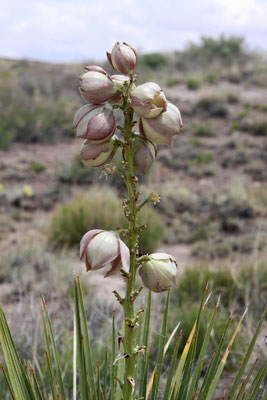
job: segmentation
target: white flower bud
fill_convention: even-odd
[[[113,96],[116,91],[116,89],[110,77],[102,67],[96,66],[89,66],[84,69],[88,71],[81,75],[79,79],[81,84],[80,93],[84,100],[90,103],[95,104],[100,104],[109,100]]]
[[[123,241],[119,238],[118,234],[112,231],[106,231],[97,229],[87,232],[82,239],[80,245],[80,258],[85,260],[86,267],[86,271],[99,269],[109,265],[111,268],[105,275],[105,277],[109,276],[121,268],[128,270],[129,268],[130,253],[128,248]]]
[[[146,118],[155,118],[164,111],[166,111],[167,106],[167,102],[166,98],[161,89],[159,85],[153,82],[148,82],[136,87],[131,93],[132,106],[135,112],[140,115]]]
[[[135,49],[130,45],[124,42],[123,43],[117,42],[114,46],[111,53],[107,53],[107,57],[109,62],[113,68],[115,70],[120,73],[124,74],[128,74],[133,72],[137,59],[137,57]]]
[[[106,141],[113,135],[116,128],[116,123],[113,111],[111,106],[107,104],[102,106],[98,106],[90,104],[86,104],[79,109],[76,113],[74,117],[73,123],[73,127],[76,133],[76,137],[80,138],[84,138],[89,140],[95,143],[100,143]]]
[[[144,138],[136,136],[134,140],[134,172],[138,174],[144,174],[148,171],[155,159],[157,154],[157,149],[155,145],[149,141]]]
[[[172,140],[172,136],[177,135],[180,129],[183,125],[181,115],[179,110],[176,106],[169,102],[167,104],[167,110],[159,115],[155,118],[148,118],[140,117],[140,133],[145,137],[152,142],[157,144],[161,144],[170,145]]]
[[[97,167],[104,165],[112,159],[117,149],[117,144],[116,142],[117,138],[113,137],[106,142],[100,143],[93,143],[89,140],[85,140],[81,148],[80,153],[83,162],[86,166]]]
[[[171,286],[176,286],[177,272],[178,267],[175,258],[168,254],[164,253],[154,253],[148,256],[148,260],[144,261],[142,265],[139,270],[139,273],[145,286],[151,290],[155,292],[162,292],[168,290]]]

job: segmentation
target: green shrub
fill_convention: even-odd
[[[227,37],[222,34],[219,38],[215,38],[204,36],[201,39],[200,44],[191,44],[184,53],[184,56],[188,58],[193,62],[193,61],[199,65],[206,66],[212,63],[218,62],[222,65],[229,66],[237,64],[242,64],[248,57],[245,51],[244,46],[244,39],[240,37],[231,36]]]
[[[79,153],[73,158],[72,163],[61,166],[61,167],[57,175],[58,180],[63,183],[70,184],[87,185],[92,183],[99,175],[99,170],[93,168],[89,168],[85,166],[82,162]]]
[[[250,113],[250,109],[247,107],[243,109],[243,110],[239,112],[238,117],[239,119],[243,119],[249,115]]]
[[[154,70],[157,70],[165,65],[166,61],[166,59],[164,55],[160,53],[155,52],[155,53],[146,54],[138,57],[138,64],[146,66]]]
[[[34,172],[39,173],[43,172],[46,168],[43,164],[37,161],[32,161],[29,166],[29,169]]]
[[[239,98],[238,94],[234,93],[235,92],[231,92],[226,95],[227,102],[231,104],[235,104],[239,102]]]
[[[191,162],[193,166],[194,165],[201,166],[203,165],[206,165],[212,162],[213,157],[212,153],[208,152],[200,152],[196,154]]]
[[[241,129],[250,134],[256,136],[267,136],[267,121],[255,121],[251,122],[245,122],[241,124]]]
[[[209,137],[213,136],[213,132],[212,128],[210,124],[199,124],[194,127],[194,135],[198,137]]]
[[[172,87],[182,82],[178,79],[173,78],[169,78],[166,82],[165,85],[169,87]]]
[[[209,282],[210,290],[216,295],[222,294],[221,301],[225,309],[229,312],[234,310],[241,315],[245,308],[249,306],[249,313],[251,317],[257,319],[264,310],[267,300],[267,262],[262,262],[257,265],[247,264],[239,271],[233,271],[229,268],[222,267],[212,270],[205,265],[197,265],[186,269],[178,281],[177,299],[179,305],[193,302],[199,302],[202,296],[203,288]]]
[[[196,90],[200,88],[201,84],[202,83],[198,80],[193,78],[189,78],[186,82],[186,85],[188,89],[192,90]]]
[[[219,98],[215,97],[211,97],[207,98],[203,98],[198,101],[195,107],[195,111],[198,112],[203,112],[207,114],[208,116],[212,117],[216,117],[225,118],[228,114],[227,108],[226,108],[223,100]]]
[[[237,122],[233,122],[231,125],[231,130],[234,131],[241,129],[240,128],[240,124]]]
[[[227,242],[226,241],[222,242],[212,242],[214,241],[209,242],[202,240],[198,240],[192,247],[192,255],[203,259],[224,258],[228,256],[231,252],[233,250],[231,245]]]
[[[116,196],[114,192],[110,190],[104,190],[96,187],[91,189],[87,195],[83,194],[77,194],[71,199],[69,203],[59,206],[55,211],[50,220],[49,235],[48,240],[51,245],[57,247],[70,247],[79,244],[82,237],[88,230],[99,228],[106,230],[114,230],[117,228],[127,228],[127,221],[124,216],[122,211],[121,202]],[[161,220],[160,218],[152,208],[146,207],[140,214],[140,225],[147,224],[147,228],[140,234],[140,250],[143,252],[153,252],[157,247],[163,234]]]
[[[201,147],[203,144],[199,138],[191,138],[190,140],[190,144],[194,147]]]
[[[0,148],[6,149],[13,141],[28,142],[32,142],[53,143],[65,137],[69,137],[73,135],[73,131],[71,127],[71,123],[74,113],[80,105],[80,101],[77,94],[73,95],[73,90],[76,85],[76,80],[74,72],[70,75],[67,71],[62,70],[62,66],[50,65],[38,63],[27,63],[24,65],[20,60],[16,65],[11,61],[2,67],[4,74],[6,68],[10,74],[0,81]],[[70,83],[72,87],[70,91]]]
[[[100,169],[96,168],[89,168],[82,163],[81,158],[78,153],[73,159],[71,163],[69,164],[62,165],[57,174],[58,181],[67,184],[85,185],[92,184],[98,182],[101,173]],[[120,187],[122,186],[122,182],[118,174],[112,174],[114,175],[109,175],[108,179],[108,183],[113,186]],[[113,164],[117,164],[118,152],[113,159]]]
[[[208,73],[205,77],[205,79],[208,83],[213,84],[217,83],[218,78],[217,77],[215,73]]]
[[[0,150],[7,150],[14,141],[15,137],[15,134],[11,127],[9,129],[5,129],[1,126],[2,124],[0,120]]]

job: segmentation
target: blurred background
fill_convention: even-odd
[[[208,280],[215,294],[222,292],[222,317],[232,310],[237,317],[248,305],[249,315],[241,338],[230,363],[233,368],[251,331],[267,301],[267,72],[267,28],[266,24],[267,4],[265,0],[190,0],[186,2],[125,0],[111,2],[75,0],[1,1],[0,22],[0,298],[17,338],[22,354],[36,356],[40,324],[39,297],[44,294],[58,331],[66,363],[71,363],[71,338],[68,333],[73,321],[64,319],[64,314],[71,304],[73,270],[83,275],[88,301],[88,321],[93,331],[97,333],[95,347],[101,356],[109,327],[114,287],[124,290],[120,275],[104,280],[102,271],[85,275],[83,264],[78,261],[79,240],[85,232],[93,228],[111,229],[125,224],[118,195],[125,190],[117,176],[99,179],[101,170],[84,167],[79,158],[80,140],[74,140],[72,126],[73,115],[82,103],[78,90],[78,77],[86,65],[102,65],[109,73],[113,73],[105,58],[105,52],[110,51],[116,41],[126,41],[135,47],[139,54],[137,67],[138,83],[149,81],[159,82],[168,100],[179,106],[185,126],[170,148],[160,147],[157,159],[147,176],[139,176],[142,196],[156,190],[162,202],[143,211],[141,218],[148,226],[141,236],[141,252],[165,251],[177,257],[181,273],[178,289],[173,295],[174,315],[182,317],[185,331],[191,326],[203,288]],[[7,398],[0,377],[0,398]],[[158,295],[156,301],[160,303],[163,295]]]

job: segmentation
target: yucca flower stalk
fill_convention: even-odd
[[[3,311],[0,306],[0,340],[5,362],[1,367],[6,384],[12,400],[149,400],[212,400],[218,383],[246,312],[241,317],[229,339],[227,335],[233,316],[227,319],[219,342],[211,357],[207,356],[220,299],[212,310],[205,334],[198,353],[200,321],[210,298],[208,287],[203,288],[203,295],[196,320],[186,341],[184,348],[180,348],[181,338],[180,321],[175,322],[171,335],[167,335],[171,287],[177,286],[177,263],[173,256],[163,253],[156,253],[139,256],[138,242],[140,232],[146,228],[138,223],[138,213],[149,203],[158,203],[159,197],[154,191],[145,199],[141,198],[135,173],[145,173],[156,158],[156,144],[170,145],[182,126],[182,119],[179,109],[167,101],[159,86],[150,82],[136,89],[135,83],[137,78],[134,69],[137,58],[135,49],[127,44],[117,42],[108,58],[115,71],[125,74],[111,78],[101,67],[89,66],[81,77],[82,95],[86,101],[95,102],[84,106],[75,114],[74,123],[77,138],[85,139],[81,149],[81,158],[88,167],[104,166],[102,171],[105,175],[119,173],[128,191],[121,205],[128,222],[128,228],[105,232],[100,226],[88,232],[81,238],[80,255],[85,262],[86,270],[93,274],[94,270],[107,267],[106,278],[117,272],[125,282],[125,294],[114,292],[115,297],[122,307],[124,315],[119,336],[115,328],[115,310],[112,316],[111,339],[111,350],[106,350],[104,362],[95,365],[87,323],[81,283],[78,274],[74,278],[73,386],[71,398],[67,396],[60,353],[57,347],[45,301],[42,297],[43,332],[45,349],[46,368],[43,372],[37,362],[35,369],[31,362],[20,360]],[[249,361],[267,313],[267,308],[260,320],[231,386],[221,398],[231,400],[267,400],[267,393],[262,389],[267,371],[267,359]],[[150,324],[152,304],[152,291],[156,293],[167,291],[158,344],[156,366],[151,368],[150,345]],[[137,270],[148,290],[145,306],[138,309],[135,302],[144,287],[136,287]],[[167,374],[164,365],[164,359],[172,341],[176,342]],[[116,151],[121,151],[123,161],[121,165],[109,164]],[[123,126],[115,125],[114,109],[120,110],[124,118]],[[49,388],[44,387],[42,378],[48,376]],[[135,131],[139,125],[141,132]]]

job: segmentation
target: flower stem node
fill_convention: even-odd
[[[174,257],[168,254],[164,253],[153,253],[145,258],[139,270],[139,273],[145,286],[151,290],[157,293],[162,292],[168,290],[171,286],[176,286],[177,272],[177,263]]]
[[[119,302],[119,303],[123,305],[125,301],[125,299],[121,297],[117,291],[115,290],[114,289],[113,293],[116,298]]]
[[[118,171],[118,167],[116,165],[112,164],[106,164],[102,170],[101,172],[100,179],[102,176],[107,177],[108,175],[112,175],[114,174]]]
[[[123,241],[119,238],[118,234],[112,231],[106,231],[99,229],[95,229],[86,233],[83,237],[80,244],[80,258],[85,260],[86,268],[87,271],[92,270],[97,270],[106,266],[111,267],[105,275],[106,278],[121,268],[128,270],[129,269],[130,255],[128,248]]]
[[[111,53],[107,53],[107,57],[109,62],[113,68],[113,69],[122,74],[129,74],[133,73],[136,64],[137,58],[136,50],[130,45],[124,42],[123,43],[117,42],[114,46]]]
[[[122,75],[113,75],[110,77],[113,82],[115,86],[116,90],[115,94],[107,101],[111,104],[115,104],[118,103],[118,106],[121,106],[121,102],[124,95],[125,88],[129,85],[130,79],[128,76]],[[133,89],[135,89],[136,86],[133,83],[132,88]]]

